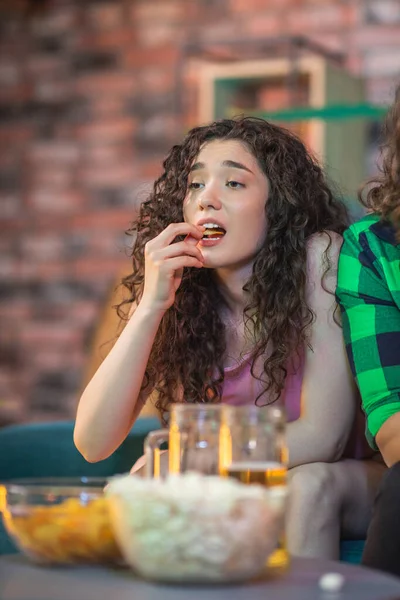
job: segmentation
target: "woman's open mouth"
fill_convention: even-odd
[[[200,241],[200,245],[205,246],[213,246],[221,242],[227,231],[219,225],[215,223],[209,222],[211,223],[204,223],[203,225],[205,228],[202,239]]]

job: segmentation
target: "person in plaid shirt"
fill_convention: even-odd
[[[349,363],[362,396],[362,404],[366,417],[366,437],[372,448],[378,449],[389,468],[382,482],[376,498],[373,515],[368,533],[362,561],[366,565],[400,575],[400,85],[393,106],[388,115],[386,123],[386,140],[382,174],[374,180],[364,202],[370,212],[360,221],[352,225],[345,233],[339,261],[337,299],[341,309],[344,335]]]

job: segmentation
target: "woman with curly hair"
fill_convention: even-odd
[[[377,496],[363,557],[364,564],[400,575],[400,230],[400,86],[392,107],[387,116],[382,170],[379,176],[369,182],[364,202],[370,213],[346,231],[339,266],[337,297],[343,314],[343,329],[350,365],[361,393],[363,408],[367,418],[366,436],[372,448],[379,450],[389,468],[383,480]]]
[[[321,169],[298,138],[282,128],[260,119],[243,118],[235,120],[224,120],[191,130],[181,144],[174,146],[163,164],[164,170],[134,224],[133,273],[123,280],[129,292],[130,317],[116,344],[89,383],[80,399],[74,436],[77,447],[89,462],[105,459],[121,444],[151,393],[156,393],[156,405],[164,419],[173,402],[249,404],[264,406],[278,400],[286,407],[289,422],[287,432],[292,499],[287,526],[289,550],[294,554],[339,556],[339,514],[358,531],[366,528],[370,509],[368,490],[374,492],[380,473],[373,461],[340,461],[342,468],[333,478],[327,464],[347,456],[363,455],[356,432],[357,397],[345,353],[341,329],[336,320],[334,296],[338,255],[348,220],[344,206],[332,196]]]

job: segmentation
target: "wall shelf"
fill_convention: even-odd
[[[365,101],[364,82],[339,65],[321,56],[306,56],[293,60],[286,58],[235,61],[228,63],[198,61],[199,90],[198,121],[204,123],[217,119],[242,114],[258,116],[275,121],[291,129],[300,136],[308,147],[326,168],[328,175],[339,187],[345,197],[350,199],[356,197],[358,188],[367,175],[366,156],[368,123],[381,119],[386,111],[386,107],[370,105]]]

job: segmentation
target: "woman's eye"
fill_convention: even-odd
[[[244,184],[232,180],[227,182],[227,186],[233,189],[237,189],[245,187],[244,186]]]
[[[192,190],[196,190],[200,189],[203,184],[199,182],[191,182],[188,187]]]

